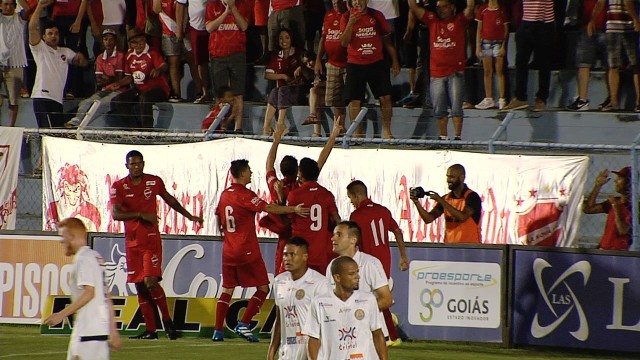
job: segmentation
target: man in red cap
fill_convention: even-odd
[[[625,167],[617,171],[611,171],[618,176],[614,183],[616,192],[622,196],[608,196],[607,200],[596,204],[596,199],[603,185],[610,181],[608,169],[606,169],[599,173],[595,181],[594,186],[587,199],[586,203],[583,208],[583,212],[587,214],[606,213],[607,217],[605,228],[600,242],[597,248],[608,250],[627,250],[631,241],[631,219],[632,215],[631,206],[631,187],[632,167]]]

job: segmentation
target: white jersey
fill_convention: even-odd
[[[82,286],[92,286],[94,289],[94,297],[75,314],[72,335],[73,338],[78,338],[96,336],[107,336],[110,332],[110,321],[108,301],[106,291],[104,268],[104,262],[100,254],[84,245],[76,254],[73,261],[70,285],[72,299],[75,303],[84,290]]]
[[[64,47],[59,47],[55,49],[47,45],[42,40],[36,45],[29,45],[37,66],[36,76],[31,97],[36,98],[50,99],[61,104],[63,103],[63,93],[66,82],[69,65],[76,55],[71,49]]]
[[[388,280],[384,271],[384,269],[379,259],[363,252],[357,251],[353,258],[356,262],[358,266],[360,279],[359,282],[359,290],[361,291],[373,293],[378,289],[386,285],[388,286]],[[326,272],[326,276],[330,281],[332,288],[336,286],[331,273],[331,267],[333,261],[328,266]]]
[[[205,17],[206,11],[206,7],[209,0],[177,0],[178,3],[183,4],[188,4],[188,9],[189,23],[192,28],[202,31],[206,30]]]
[[[279,352],[279,359],[284,360],[306,360],[308,357],[307,343],[308,337],[302,335],[302,325],[308,321],[310,308],[314,298],[332,293],[331,292],[329,282],[323,275],[312,269],[308,269],[300,279],[293,280],[290,272],[285,272],[278,275],[275,279],[274,291],[275,303],[278,307],[280,312],[280,324],[281,334]]]
[[[358,291],[354,291],[352,295],[344,302],[333,293],[314,299],[311,309],[309,319],[303,326],[303,333],[313,338],[320,339],[321,345],[318,356],[318,360],[349,360],[353,359],[372,360],[379,359],[373,341],[372,332],[381,328],[379,313],[376,298],[370,293]]]
[[[10,16],[0,15],[0,66],[6,66],[12,68],[17,68],[26,67],[27,65],[26,53],[24,45],[24,34],[25,22],[17,12]]]
[[[399,15],[399,5],[398,0],[369,0],[367,6],[382,12],[386,19],[388,20],[397,18]]]

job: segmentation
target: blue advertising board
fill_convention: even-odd
[[[599,349],[621,351],[640,351],[640,270],[640,258],[623,253],[615,255],[552,250],[534,250],[517,247],[513,249],[512,256],[512,343],[517,344]]]

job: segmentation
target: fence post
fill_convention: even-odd
[[[640,251],[639,231],[640,233],[639,208],[638,200],[640,200],[638,194],[640,188],[638,182],[639,159],[638,158],[638,148],[640,144],[640,134],[638,134],[631,147],[632,165],[631,190],[632,214],[632,243],[629,250]]]
[[[492,136],[489,140],[488,145],[488,149],[489,153],[495,153],[495,150],[494,143],[497,139],[504,132],[512,120],[514,118],[515,114],[514,112],[509,112],[505,117]]]
[[[343,148],[347,149],[349,146],[348,142],[352,135],[365,117],[366,113],[368,112],[369,108],[363,106],[353,122],[351,123],[349,128],[343,137]]]

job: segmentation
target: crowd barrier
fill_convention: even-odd
[[[397,315],[402,335],[414,339],[500,343],[506,345],[535,345],[635,352],[640,352],[640,343],[636,342],[640,328],[640,309],[636,306],[640,301],[640,254],[633,252],[621,252],[499,245],[470,246],[449,244],[407,244],[410,269],[403,273],[397,268],[398,256],[394,245],[392,249],[392,275],[391,284],[395,302],[391,309]],[[42,302],[49,295],[68,294],[68,269],[61,248],[51,248],[56,237],[46,233],[4,234],[0,239],[0,300],[2,304],[2,322],[39,324],[41,317],[69,303],[68,297],[51,296],[48,304]],[[210,336],[214,319],[216,299],[221,290],[221,255],[222,243],[218,237],[164,235],[163,243],[164,286],[176,324],[187,336]],[[115,298],[118,325],[124,334],[139,331],[142,321],[135,297],[135,289],[126,282],[124,239],[121,234],[94,233],[90,236],[91,246],[105,257],[108,283]],[[268,337],[274,322],[273,300],[269,298],[251,324],[264,337]],[[226,323],[228,333],[254,290],[237,288],[234,294],[235,301]],[[264,239],[260,246],[272,280],[276,242]],[[68,321],[57,327],[42,327],[42,333],[69,333],[72,323]],[[27,306],[30,311],[15,312],[16,306]],[[61,254],[52,258],[37,254]],[[42,305],[42,313],[33,309]]]

